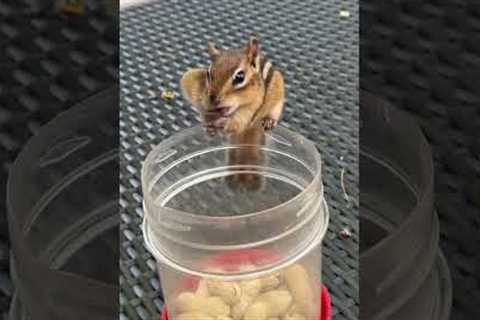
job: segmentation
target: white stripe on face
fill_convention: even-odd
[[[265,81],[266,79],[269,71],[272,66],[271,62],[269,61],[268,60],[264,66],[262,76]]]
[[[255,68],[258,73],[260,70],[260,55],[257,55],[256,59],[255,60]]]

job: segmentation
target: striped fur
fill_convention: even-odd
[[[260,72],[262,76],[262,78],[265,84],[265,88],[268,88],[269,84],[270,84],[271,78],[274,71],[274,67],[270,61],[266,57],[262,55],[260,59]]]

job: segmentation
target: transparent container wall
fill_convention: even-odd
[[[278,129],[262,138],[253,138],[256,143],[260,142],[261,147],[238,143],[232,143],[224,136],[219,135],[212,137],[206,136],[201,128],[197,127],[185,131],[167,140],[150,154],[145,164],[142,177],[146,204],[151,208],[158,211],[165,207],[193,214],[197,216],[228,217],[243,215],[275,207],[295,197],[309,184],[320,171],[319,159],[314,146],[304,138],[285,129]]]
[[[220,134],[210,138],[198,127],[183,131],[155,147],[145,161],[142,174],[145,213],[144,226],[145,241],[157,260],[164,296],[169,307],[169,316],[175,320],[231,320],[289,319],[314,320],[320,304],[321,274],[321,243],[328,224],[328,211],[323,196],[320,156],[314,145],[303,137],[284,128],[277,128],[271,132],[257,136],[255,132],[245,140],[233,142]]]
[[[253,145],[232,143],[223,136],[207,137],[201,128],[192,128],[169,139],[153,150],[144,164],[142,181],[144,197],[146,241],[153,253],[190,272],[212,272],[203,262],[215,253],[256,248],[271,253],[269,257],[257,262],[256,269],[261,271],[289,261],[292,257],[300,255],[318,236],[326,226],[327,218],[323,201],[323,190],[320,173],[320,157],[313,144],[299,135],[283,128],[278,128],[265,136],[262,145]],[[234,268],[223,272],[235,274],[239,271]]]
[[[169,319],[176,320],[264,320],[277,319],[300,320],[314,320],[319,319],[321,294],[321,246],[320,244],[301,259],[277,271],[257,277],[239,280],[212,279],[207,277],[192,276],[178,271],[164,264],[158,263],[158,268],[162,283],[165,300],[168,306]],[[221,262],[215,261],[219,263],[212,266],[217,270],[223,268]],[[242,267],[247,270],[251,267],[247,264]]]

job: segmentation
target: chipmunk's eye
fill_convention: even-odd
[[[234,76],[233,81],[233,85],[239,85],[244,82],[245,78],[245,74],[244,71],[240,70]]]

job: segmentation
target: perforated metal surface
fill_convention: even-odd
[[[70,21],[55,14],[52,8],[37,12],[21,1],[0,0],[0,162],[2,166],[0,173],[0,192],[4,191],[4,182],[7,178],[7,173],[12,161],[23,145],[39,128],[60,112],[115,82],[118,72],[116,65],[117,48],[113,22],[107,15],[100,5],[87,1],[87,10],[85,16],[76,17]],[[0,201],[0,216],[3,217],[5,212],[3,197]]]
[[[56,115],[89,96],[98,92],[116,82],[118,71],[116,27],[114,21],[104,10],[103,3],[91,0],[86,1],[85,15],[69,19],[56,14],[52,7],[53,1],[28,1],[0,0],[0,192],[0,311],[6,311],[13,291],[8,275],[8,234],[6,216],[5,198],[7,175],[13,161],[27,140]]]
[[[358,143],[358,11],[355,1],[313,1],[236,1],[163,1],[125,10],[120,15],[120,62],[121,102],[120,119],[121,141],[121,279],[121,319],[157,319],[162,302],[159,282],[156,275],[154,261],[145,249],[139,226],[142,220],[140,177],[141,162],[154,145],[184,128],[198,124],[199,118],[181,97],[178,83],[182,73],[191,67],[208,63],[206,48],[207,40],[213,39],[221,47],[241,46],[248,39],[248,35],[255,32],[260,35],[263,48],[272,61],[283,70],[286,83],[287,103],[281,124],[301,133],[316,143],[324,161],[324,181],[332,217],[324,248],[324,279],[332,295],[334,307],[334,319],[357,319],[358,307],[358,275],[357,271],[358,239],[357,215],[358,207],[358,161],[357,157]],[[175,99],[167,101],[160,98],[162,91],[171,89],[178,95]],[[337,235],[345,227],[352,232],[352,237],[343,240]],[[348,198],[347,202],[341,187],[341,177],[343,175]]]
[[[480,288],[478,273],[480,234],[480,154],[480,93],[478,85],[480,80],[480,44],[478,37],[480,30],[480,3],[473,1],[400,0],[393,2],[366,1],[362,7],[361,20],[361,86],[416,116],[432,146],[435,165],[435,183],[436,205],[440,217],[441,229],[440,244],[448,262],[453,282],[453,299],[452,320],[467,320],[479,318]]]

